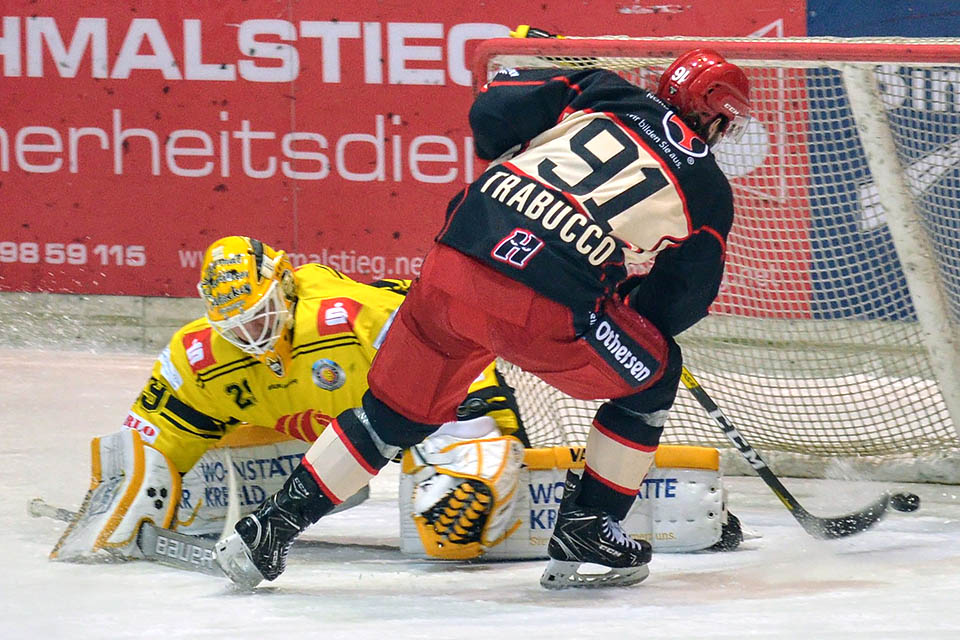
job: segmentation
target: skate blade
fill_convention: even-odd
[[[226,576],[240,589],[253,590],[264,578],[248,555],[246,546],[238,534],[234,533],[216,543],[216,560]]]
[[[645,565],[635,567],[619,568],[605,567],[609,571],[601,573],[584,572],[580,570],[586,564],[575,561],[563,561],[550,559],[540,581],[541,586],[547,589],[554,590],[569,588],[590,588],[630,586],[638,583],[649,577],[649,567]],[[586,565],[594,568],[601,565]]]

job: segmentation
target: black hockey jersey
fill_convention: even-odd
[[[469,115],[479,157],[494,161],[480,177],[450,202],[445,225],[437,240],[475,258],[544,295],[573,309],[579,325],[626,277],[625,260],[655,263],[630,296],[630,303],[668,335],[676,335],[703,317],[717,294],[723,270],[725,241],[733,219],[732,192],[706,144],[663,101],[606,70],[559,71],[555,69],[504,70],[482,89]]]

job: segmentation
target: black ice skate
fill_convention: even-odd
[[[579,492],[580,478],[573,471],[568,471],[556,525],[548,546],[549,563],[540,580],[542,587],[549,589],[561,589],[571,587],[629,586],[643,580],[650,574],[647,565],[651,558],[651,546],[647,541],[633,539],[624,533],[619,522],[601,510],[577,505],[574,499]],[[606,572],[580,571],[587,565],[597,565]]]
[[[264,579],[271,581],[277,578],[285,569],[287,554],[294,539],[306,528],[334,507],[320,492],[316,484],[302,466],[297,468],[281,490],[266,500],[255,512],[240,519],[235,526],[235,533],[218,542],[216,548],[217,560],[224,572],[234,583],[243,588],[251,589]]]

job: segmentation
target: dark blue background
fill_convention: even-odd
[[[960,37],[960,3],[955,0],[933,0],[906,2],[895,0],[807,0],[808,36],[833,36],[854,37],[859,36]]]

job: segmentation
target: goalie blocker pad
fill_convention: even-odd
[[[725,494],[719,469],[719,451],[705,447],[660,445],[654,464],[641,486],[636,500],[622,524],[625,532],[633,537],[648,540],[656,552],[690,552],[708,549],[720,542],[726,517]],[[521,522],[502,542],[486,550],[484,557],[488,559],[542,559],[547,557],[547,546],[556,520],[567,468],[583,468],[585,458],[583,447],[553,447],[526,450],[519,480],[520,497],[512,515]],[[400,552],[417,557],[428,557],[416,526],[413,499],[415,480],[412,474],[401,472],[399,493],[400,505]]]

